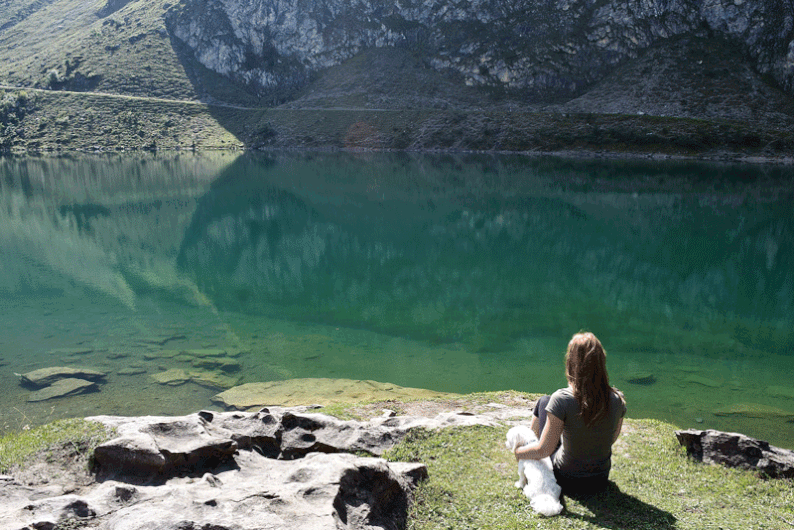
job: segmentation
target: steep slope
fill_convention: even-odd
[[[397,3],[381,0],[238,0],[185,0],[184,4],[167,12],[168,30],[191,50],[194,57],[208,68],[244,84],[260,94],[282,98],[311,81],[315,75],[358,55],[362,50],[374,48],[411,50],[429,67],[471,86],[504,88],[529,102],[555,101],[580,95],[620,66],[655,44],[680,36],[729,39],[757,73],[766,75],[789,94],[794,93],[794,7],[789,0],[759,0],[752,2],[728,0],[630,0],[619,2],[596,0],[463,0],[403,0]]]
[[[237,147],[360,147],[373,148],[535,150],[584,149],[695,154],[735,151],[763,156],[787,156],[794,143],[794,7],[789,0],[628,0],[616,3],[599,0],[403,0],[398,3],[381,0],[117,0],[0,0],[0,149],[105,149]]]
[[[726,119],[784,127],[794,126],[794,99],[755,71],[747,57],[728,40],[716,38],[707,39],[687,36],[664,41],[646,50],[641,56],[622,65],[584,94],[563,104],[560,108],[567,112],[596,113],[623,113],[705,119]]]

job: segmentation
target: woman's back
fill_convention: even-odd
[[[625,404],[620,396],[614,392],[610,392],[610,401],[607,413],[601,418],[590,425],[586,425],[580,413],[580,406],[569,387],[555,391],[546,407],[547,411],[563,421],[562,444],[552,457],[555,469],[570,478],[585,478],[608,474],[611,466],[611,447],[614,440],[618,425],[626,410]]]

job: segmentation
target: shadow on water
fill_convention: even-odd
[[[615,483],[610,481],[606,490],[595,494],[583,494],[567,495],[562,498],[566,509],[562,516],[581,520],[598,527],[617,530],[625,530],[641,528],[672,529],[676,528],[676,518],[670,513],[642,501],[621,491]],[[569,497],[590,512],[591,514],[573,513],[568,510]]]

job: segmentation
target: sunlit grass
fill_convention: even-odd
[[[81,419],[65,419],[27,430],[7,434],[0,438],[0,473],[6,473],[18,466],[23,466],[31,461],[32,456],[43,453],[61,451],[65,448],[72,454],[90,457],[95,447],[104,441],[110,438],[109,430],[100,423],[86,421]]]
[[[743,529],[774,529],[789,528],[787,521],[794,521],[794,490],[791,480],[765,480],[753,472],[706,465],[692,461],[677,443],[672,425],[650,420],[628,420],[624,435],[615,447],[611,477],[613,483],[606,492],[587,498],[564,498],[565,511],[555,518],[544,518],[532,512],[528,500],[513,485],[516,478],[514,459],[504,447],[503,442],[507,428],[479,427],[437,431],[417,431],[387,454],[388,459],[423,462],[429,467],[429,478],[418,487],[409,525],[412,530],[465,528],[490,529],[537,528],[558,529],[623,528],[640,529],[702,529],[706,528]]]

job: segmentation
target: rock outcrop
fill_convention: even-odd
[[[712,430],[682,430],[675,433],[680,444],[686,448],[688,454],[698,461],[758,471],[770,477],[777,478],[794,478],[794,451],[779,448],[771,445],[767,442],[748,437],[738,433],[730,433]]]
[[[419,53],[427,66],[471,86],[497,87],[519,92],[541,101],[576,96],[620,65],[658,42],[683,36],[724,39],[744,50],[757,72],[770,78],[790,94],[794,91],[794,6],[785,0],[740,1],[736,0],[667,0],[599,2],[593,0],[519,1],[497,1],[405,0],[401,2],[326,0],[227,0],[220,2],[189,0],[168,11],[167,24],[171,33],[185,44],[199,62],[211,70],[252,87],[261,94],[289,95],[309,82],[316,72],[338,65],[367,49],[408,49]]]
[[[65,481],[59,473],[43,474],[48,478],[35,484],[10,476],[0,476],[0,530],[88,527],[107,530],[146,529],[165,530],[211,528],[215,530],[308,529],[395,529],[404,527],[413,487],[428,475],[425,464],[390,462],[378,457],[412,429],[420,427],[429,429],[480,424],[492,425],[531,414],[529,406],[518,410],[495,404],[484,414],[444,413],[432,417],[385,415],[368,421],[343,421],[315,412],[306,407],[264,409],[258,412],[202,412],[180,417],[150,417],[132,418],[105,416],[87,418],[113,428],[117,436],[95,449],[93,478],[88,484]]]

